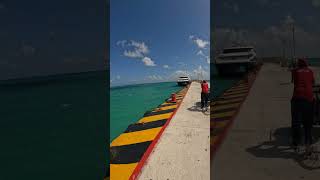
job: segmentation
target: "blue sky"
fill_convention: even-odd
[[[175,80],[176,76],[182,74],[184,70],[191,76],[195,77],[200,73],[208,78],[210,70],[209,67],[209,50],[210,46],[209,42],[210,26],[210,7],[209,0],[152,0],[139,0],[135,1],[129,0],[111,0],[110,3],[110,62],[111,76],[110,81],[112,86],[128,84],[144,83]]]
[[[297,56],[320,57],[320,53],[319,49],[320,45],[320,0],[243,0],[239,1],[233,0],[217,0],[212,2],[212,19],[213,29],[212,27],[214,43],[213,47],[220,49],[231,44],[231,42],[235,40],[247,43],[256,47],[258,55],[263,56],[280,56],[283,52],[283,47],[285,47],[285,52],[286,56],[292,56],[291,40],[292,34],[290,30],[290,24],[294,24],[295,28]]]

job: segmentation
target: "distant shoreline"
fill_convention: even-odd
[[[160,82],[154,82],[142,83],[132,84],[118,85],[114,86],[110,86],[110,89],[114,89],[130,86],[136,86],[149,84],[162,83],[174,83],[177,81],[162,81]],[[208,82],[211,80],[206,80]]]
[[[144,83],[130,84],[118,85],[114,86],[110,86],[110,89],[114,89],[126,87],[131,86],[136,86],[149,84],[162,83],[172,83],[175,81],[165,81],[161,82],[152,82]]]

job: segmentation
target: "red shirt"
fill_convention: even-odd
[[[292,75],[294,86],[293,98],[305,99],[311,102],[312,102],[314,97],[313,94],[313,88],[314,78],[313,71],[307,67],[303,68],[294,69],[292,72]]]
[[[201,86],[202,89],[202,93],[208,93],[209,89],[208,84],[206,83],[202,83]]]

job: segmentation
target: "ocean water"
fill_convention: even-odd
[[[308,58],[307,60],[309,64],[309,65],[314,66],[320,66],[320,58]]]
[[[110,143],[118,136],[125,131],[129,124],[135,123],[142,117],[145,112],[154,108],[164,102],[166,98],[170,97],[171,93],[173,93],[183,88],[178,86],[176,82],[164,82],[162,83],[156,83],[133,85],[119,87],[115,87],[111,88],[110,93]]]
[[[108,105],[107,86],[107,73],[103,72],[95,72],[72,75],[62,75],[21,80],[2,81],[0,84],[0,136],[1,144],[0,157],[2,166],[1,168],[0,179],[12,180],[15,179],[25,179],[31,176],[33,180],[82,179],[80,180],[95,179],[103,179],[106,171],[106,152],[109,145],[105,142],[109,135],[107,124]]]
[[[213,77],[212,78],[210,84],[211,99],[214,99],[221,95],[224,91],[230,88],[242,78],[238,77],[228,77],[230,78],[215,76]]]

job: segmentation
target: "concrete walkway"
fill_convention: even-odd
[[[200,96],[201,88],[199,83],[193,81],[180,107],[168,126],[165,130],[154,150],[149,157],[145,165],[139,178],[141,180],[186,180],[209,180],[210,178],[210,133],[210,117],[209,113],[210,111],[203,113],[200,108]]]
[[[311,180],[320,178],[320,166],[319,161],[315,162],[309,162],[301,159],[301,157],[297,156],[289,146],[290,138],[290,124],[291,120],[290,107],[290,102],[293,86],[290,84],[291,76],[290,72],[280,68],[277,64],[264,64],[249,94],[233,124],[229,131],[227,136],[217,153],[211,165],[211,179],[216,180],[244,179],[277,180],[291,179],[289,180],[306,179]],[[319,71],[315,70],[316,78]],[[320,131],[318,128],[314,131]]]

